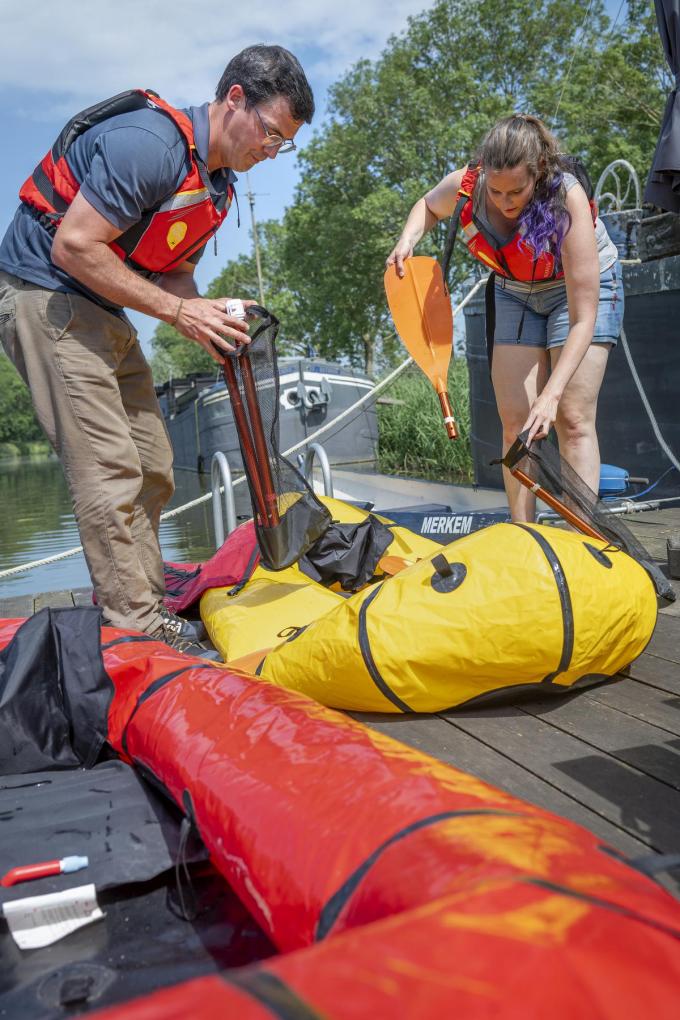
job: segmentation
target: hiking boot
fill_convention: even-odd
[[[165,606],[161,606],[159,612],[164,621],[165,625],[184,639],[191,642],[200,644],[207,636],[207,631],[202,621],[191,621],[179,616]]]
[[[162,641],[175,651],[213,661],[221,661],[220,653],[214,649],[207,648],[199,642],[192,641],[181,634],[181,626],[177,626],[174,621],[164,621],[160,627],[149,635],[152,639]]]

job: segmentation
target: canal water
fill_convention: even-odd
[[[50,556],[81,544],[61,466],[56,459],[24,459],[0,464],[0,571]],[[207,502],[161,524],[160,535],[164,559],[175,562],[195,562],[207,559],[215,549],[211,501]],[[0,579],[0,598],[89,586],[89,576],[82,553],[53,564]],[[210,490],[210,477],[189,471],[175,471],[176,492],[167,509],[182,505]],[[244,519],[250,516],[246,486],[238,486],[236,505],[237,513]]]

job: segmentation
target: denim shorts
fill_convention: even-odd
[[[513,282],[497,276],[495,290],[496,320],[494,343],[499,344],[517,344],[548,349],[561,346],[565,343],[569,330],[569,319],[566,288],[564,282],[548,286],[535,285],[532,292],[513,289]],[[624,310],[624,298],[621,265],[617,262],[601,274],[599,303],[592,342],[616,344],[622,327]]]

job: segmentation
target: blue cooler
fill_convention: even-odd
[[[614,496],[621,495],[628,489],[630,481],[629,473],[626,469],[607,464],[602,464],[600,470],[599,493],[599,497]]]

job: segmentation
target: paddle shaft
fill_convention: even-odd
[[[247,471],[256,505],[261,521],[265,526],[269,523],[266,504],[260,481],[256,456],[246,414],[241,398],[236,372],[231,358],[225,357],[223,365],[223,374],[231,400],[232,411],[240,438],[245,467]]]
[[[454,440],[458,438],[458,432],[454,416],[452,407],[448,393],[444,390],[437,390],[437,394],[439,398],[445,426],[449,439]]]
[[[592,538],[608,543],[608,539],[580,518],[563,503],[536,483],[519,468],[511,468],[511,474],[539,498],[559,514],[566,521],[578,530]]]
[[[280,522],[277,498],[272,478],[269,458],[255,382],[250,361],[247,353],[241,355],[239,362],[250,418],[257,462],[260,469],[260,478],[269,526],[277,526]]]

